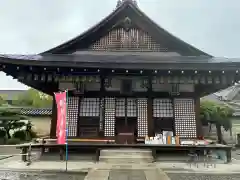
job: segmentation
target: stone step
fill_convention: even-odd
[[[87,175],[84,179],[85,180],[108,180],[109,176],[109,174],[110,170],[104,170],[100,169],[102,170],[97,169],[93,169],[89,171]]]
[[[123,148],[121,149],[105,149],[100,151],[100,155],[99,160],[101,162],[114,164],[115,163],[149,163],[153,162],[152,151],[147,149],[133,149]]]
[[[134,157],[118,156],[100,156],[99,161],[101,162],[117,164],[120,163],[149,163],[153,162],[153,157],[149,156],[142,156]]]
[[[100,156],[113,156],[118,155],[133,156],[141,155],[142,156],[152,156],[152,151],[150,150],[134,149],[107,149],[109,150],[105,149],[100,151]]]
[[[128,158],[132,157],[137,158],[148,157],[152,157],[152,154],[131,154],[127,153],[117,154],[107,153],[103,153],[101,154],[100,155],[100,156],[104,156],[113,157],[117,156],[118,157]]]

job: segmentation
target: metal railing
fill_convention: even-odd
[[[34,156],[32,155],[36,155],[36,156],[40,154],[38,153],[32,153],[31,143],[30,143],[28,148],[27,153],[11,154],[1,154],[0,157],[3,157],[10,156],[8,157],[13,156],[26,156],[26,161],[25,161],[27,166],[31,165],[32,161],[34,160]],[[18,145],[2,145],[5,147],[18,147]]]

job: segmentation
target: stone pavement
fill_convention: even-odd
[[[128,169],[150,169],[156,167],[164,170],[173,171],[180,171],[209,172],[217,172],[234,173],[240,170],[240,160],[233,160],[233,162],[229,164],[218,163],[216,164],[216,168],[212,167],[207,168],[203,166],[203,163],[200,163],[198,168],[194,166],[190,167],[188,164],[179,162],[163,162],[136,164],[115,164],[101,163],[97,163],[89,161],[69,161],[68,164],[68,170],[71,171],[85,171],[85,172],[92,168],[109,169],[120,169],[125,167]],[[0,169],[4,169],[27,170],[49,170],[51,169],[57,171],[61,171],[65,170],[65,165],[66,165],[65,161],[33,161],[31,165],[26,167],[26,163],[22,162],[19,156],[14,156],[6,159],[0,160]]]
[[[136,180],[147,180],[145,174],[145,172],[140,170],[124,170],[118,169],[120,170],[114,169],[116,170],[111,170],[109,174],[109,180],[129,180],[127,179]]]
[[[122,165],[105,164],[105,167],[103,164],[99,164],[98,167],[92,169],[88,174],[85,179],[86,180],[170,180],[166,173],[161,170],[162,169],[157,169],[155,165],[154,164],[150,165],[145,164],[137,165],[132,165],[132,166],[128,164],[125,165],[121,164]]]
[[[20,150],[16,149],[16,147],[14,146],[7,146],[1,145],[0,148],[0,160],[5,159],[9,157],[12,157],[12,154],[20,154]]]
[[[178,175],[183,177],[190,177],[194,174],[202,174],[203,178],[207,174],[211,174],[216,176],[221,173],[223,178],[229,174],[235,174],[239,177],[240,161],[235,159],[232,163],[228,164],[222,164],[220,163],[216,164],[216,168],[212,167],[205,168],[201,162],[198,167],[192,166],[191,168],[187,163],[173,162],[165,162],[130,164],[120,164],[98,163],[87,161],[68,161],[68,172],[89,172],[85,179],[86,180],[101,180],[105,180],[108,175],[110,180],[118,180],[119,178],[122,180],[155,180],[153,179],[162,180],[170,180],[171,176],[172,180],[177,179]],[[10,170],[12,171],[33,172],[37,171],[50,172],[54,173],[64,172],[66,163],[63,161],[33,161],[30,166],[26,166],[26,163],[22,162],[19,156],[14,156],[0,161],[0,170],[6,171]]]
[[[68,164],[68,172],[88,172],[88,174],[85,178],[85,180],[108,180],[108,175],[110,180],[159,180],[159,176],[161,176],[161,180],[170,180],[164,172],[159,169],[157,169],[155,163],[125,164],[115,164],[103,163],[85,162],[70,161]],[[57,173],[65,171],[66,163],[63,161],[54,162],[52,161],[46,162],[48,161],[39,161],[33,162],[30,166],[26,166],[26,163],[22,162],[18,157],[12,157],[7,159],[0,161],[0,169],[3,171],[28,172],[49,172],[47,173],[53,172]]]

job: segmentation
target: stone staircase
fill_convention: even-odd
[[[99,160],[101,162],[115,164],[120,164],[139,163],[152,163],[153,161],[152,151],[149,149],[131,149],[122,148],[118,149],[105,149],[100,151],[100,155]]]

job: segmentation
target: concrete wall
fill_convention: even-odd
[[[45,136],[50,134],[51,121],[51,117],[29,117],[29,120],[32,122],[33,126],[33,130],[37,132],[38,135],[42,135]]]

